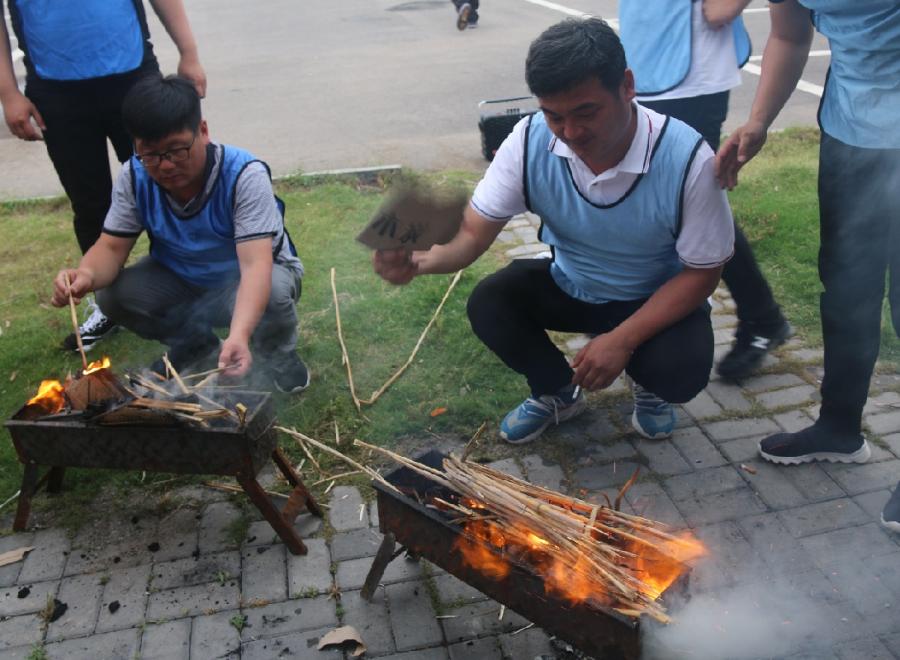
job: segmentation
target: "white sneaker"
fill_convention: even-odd
[[[86,320],[80,325],[79,329],[84,350],[88,351],[99,341],[119,328],[104,315],[92,297],[86,301]],[[64,338],[62,343],[65,350],[78,351],[77,339],[74,332]]]

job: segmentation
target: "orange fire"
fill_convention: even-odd
[[[47,414],[53,414],[61,411],[65,407],[64,387],[58,380],[43,380],[36,395],[29,400],[27,406],[35,405],[41,408]]]
[[[111,362],[109,357],[105,356],[100,360],[94,361],[88,364],[86,369],[83,370],[83,375],[88,375],[102,369],[106,369],[111,366]]]
[[[57,380],[43,380],[36,395],[27,402],[28,406],[38,406],[46,414],[56,414],[66,407],[65,386]],[[82,375],[86,376],[101,370],[110,368],[111,364],[110,358],[105,356],[100,360],[94,361],[88,364],[86,369],[82,370]]]
[[[551,543],[528,529],[514,525],[501,527],[491,520],[478,520],[466,523],[464,533],[459,535],[453,546],[465,564],[496,580],[504,579],[511,570],[511,560],[526,564],[544,578],[544,589],[575,604],[589,600],[602,605],[613,605],[600,580],[593,579],[591,567],[586,558],[580,558],[574,567],[559,559],[559,554]],[[685,562],[705,554],[705,547],[688,532],[673,541],[657,541],[657,548],[638,542],[622,543],[621,548],[634,556],[628,558],[626,567],[643,585],[643,592],[656,600],[685,570]],[[465,502],[467,508],[484,508],[473,506],[472,502]]]

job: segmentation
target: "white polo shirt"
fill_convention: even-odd
[[[676,242],[676,250],[682,263],[689,267],[704,268],[718,267],[728,261],[734,250],[734,223],[725,191],[720,188],[714,176],[714,153],[704,141],[697,153],[686,178],[681,230]],[[637,130],[628,151],[617,165],[597,175],[559,139],[553,138],[547,148],[556,155],[568,159],[575,184],[582,195],[594,204],[603,205],[612,204],[626,194],[638,176],[647,172],[651,163],[649,156],[661,132],[666,117],[635,103],[637,114]],[[488,220],[506,222],[513,216],[527,211],[523,186],[525,124],[527,119],[522,119],[500,147],[484,176],[477,186],[470,202],[475,211]],[[632,194],[641,194],[639,186]],[[672,176],[682,176],[674,171]]]

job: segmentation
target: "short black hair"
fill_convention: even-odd
[[[531,44],[526,61],[526,81],[532,93],[537,97],[548,96],[564,91],[592,77],[597,77],[607,90],[617,93],[624,78],[626,63],[624,49],[618,36],[606,22],[597,18],[567,19],[548,28]]]
[[[171,134],[188,129],[196,133],[199,127],[201,119],[200,97],[193,83],[187,79],[172,75],[165,77],[159,75],[151,74],[140,79],[127,93],[122,103],[122,115],[124,124],[132,138],[150,141],[157,141]]]

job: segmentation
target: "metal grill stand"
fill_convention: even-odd
[[[17,531],[25,530],[30,513],[32,497],[45,482],[48,492],[55,493],[61,490],[65,467],[81,467],[136,470],[170,473],[229,476],[234,478],[293,554],[306,554],[307,548],[293,526],[294,519],[303,509],[318,517],[322,517],[322,511],[290,463],[278,447],[273,403],[268,393],[234,391],[222,405],[233,406],[240,401],[250,410],[243,426],[197,429],[180,427],[106,426],[92,425],[83,421],[31,421],[18,418],[21,411],[5,423],[24,469],[21,491],[13,527]],[[293,489],[280,511],[256,479],[260,470],[271,459]],[[50,469],[39,479],[40,466],[46,466]]]

